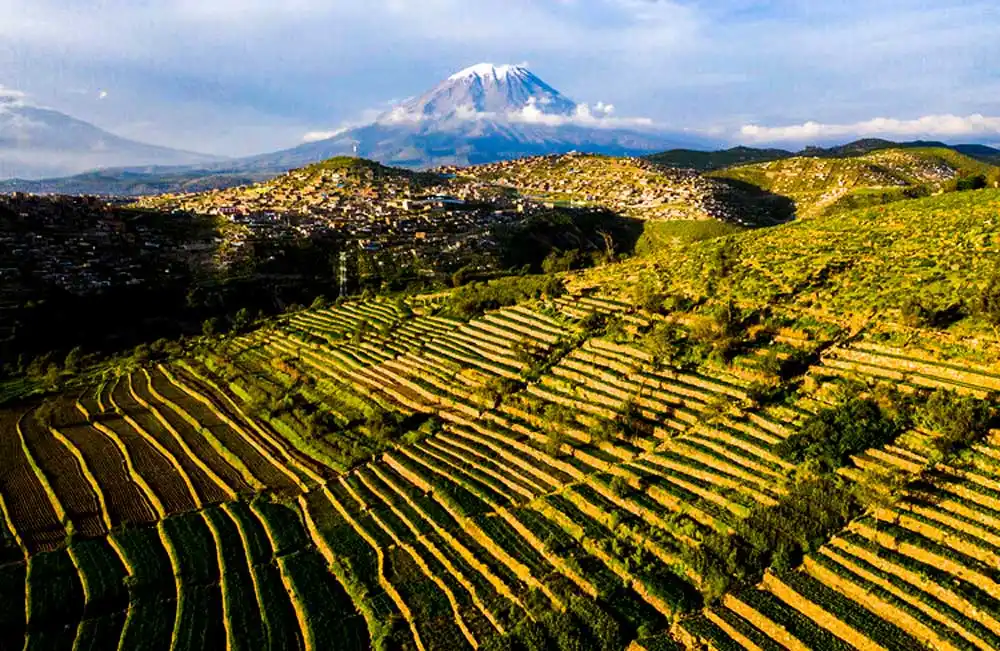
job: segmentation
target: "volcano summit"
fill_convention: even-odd
[[[648,121],[614,117],[612,106],[601,103],[591,107],[568,98],[523,66],[480,63],[455,73],[421,95],[405,101],[380,115],[372,124],[337,132],[332,137],[280,152],[242,160],[242,169],[274,169],[279,171],[340,155],[356,155],[392,165],[420,168],[449,164],[479,164],[528,156],[579,151],[617,155],[639,155],[677,147],[701,147],[709,144],[692,135],[660,131]]]

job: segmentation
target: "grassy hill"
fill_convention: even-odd
[[[647,160],[666,166],[690,169],[705,172],[754,163],[781,160],[797,156],[831,158],[839,158],[861,156],[885,149],[947,149],[980,161],[994,165],[1000,163],[1000,150],[989,146],[972,144],[952,145],[934,141],[895,142],[876,138],[865,138],[841,145],[828,147],[809,146],[798,154],[783,149],[746,147],[740,146],[725,150],[707,151],[676,149],[643,157]]]
[[[568,274],[512,277],[434,294],[323,304],[258,323],[245,332],[148,347],[70,379],[43,399],[6,403],[0,411],[0,600],[0,643],[2,648],[229,647],[454,649],[597,648],[986,648],[1000,647],[1000,589],[994,569],[1000,560],[1000,433],[993,429],[1000,382],[1000,256],[1000,190],[978,190],[860,209],[749,231],[665,237],[645,256]]]
[[[705,172],[740,165],[790,158],[794,156],[792,152],[780,149],[760,149],[740,146],[725,150],[708,152],[695,150],[679,149],[671,150],[645,157],[646,160],[665,166],[695,170]]]
[[[790,206],[780,198],[738,180],[707,178],[691,171],[670,168],[641,159],[578,154],[529,158],[454,170],[459,177],[515,189],[520,193],[538,200],[579,205],[596,205],[629,217],[652,221],[686,221],[711,219],[745,225],[772,224],[790,218]]]
[[[994,185],[1000,176],[996,167],[945,148],[905,148],[901,149],[881,149],[856,155],[844,151],[839,157],[821,156],[798,156],[781,160],[739,166],[713,172],[711,176],[742,181],[795,201],[800,215],[812,215],[820,212],[863,207],[955,189],[973,183],[976,177],[982,177],[984,184]]]

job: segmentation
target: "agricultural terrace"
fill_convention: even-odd
[[[249,333],[199,341],[178,358],[123,366],[84,390],[0,411],[0,589],[4,603],[25,604],[0,613],[0,646],[29,648],[223,648],[351,649],[656,648],[678,643],[694,648],[827,649],[997,648],[1000,619],[1000,434],[995,427],[1000,351],[985,312],[976,312],[974,275],[988,268],[997,193],[923,200],[966,231],[959,233],[909,211],[920,202],[691,244],[670,263],[655,257],[572,276],[563,284],[533,277],[507,279],[407,301],[376,299],[293,312]],[[911,306],[873,316],[850,282],[839,295],[829,283],[875,274],[879,255],[885,280],[868,291],[891,296],[894,273],[910,273],[929,299],[954,291],[968,312],[942,326]],[[754,260],[767,249],[778,259],[793,229],[810,231],[795,266],[810,283],[773,294],[763,290],[784,268]],[[806,270],[832,253],[835,237],[851,257],[815,277]],[[916,266],[910,240],[921,227],[940,240]],[[871,245],[851,238],[847,221],[871,218]],[[940,270],[950,246],[970,263],[947,273]],[[619,278],[598,292],[593,285],[613,268]],[[818,297],[829,296],[844,309],[834,314]]]

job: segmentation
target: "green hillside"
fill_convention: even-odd
[[[780,149],[761,149],[746,147],[736,147],[725,150],[708,152],[695,150],[679,149],[671,150],[645,157],[649,161],[662,165],[705,172],[740,165],[790,158],[794,156],[792,152]]]
[[[511,189],[529,198],[550,203],[601,207],[627,217],[649,221],[681,221],[714,220],[746,226],[769,225],[790,219],[792,215],[790,201],[735,178],[712,178],[697,173],[658,164],[646,159],[622,158],[584,154],[568,154],[528,158],[452,170],[459,180]]]
[[[945,148],[905,148],[901,149],[879,149],[866,154],[836,157],[820,156],[801,156],[774,161],[738,166],[714,172],[710,176],[738,180],[794,200],[800,216],[887,203],[898,200],[925,196],[938,192],[987,185],[994,186],[1000,178],[1000,169]]]
[[[1000,382],[1000,190],[977,190],[839,212],[758,230],[667,228],[639,256],[578,272],[510,277],[434,293],[323,303],[251,324],[235,332],[157,344],[76,372],[57,368],[47,396],[4,403],[0,418],[0,602],[0,648],[573,649],[836,649],[999,648],[1000,434],[994,428]],[[907,167],[910,178],[923,178],[922,163]]]

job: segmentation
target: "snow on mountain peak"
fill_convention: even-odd
[[[522,66],[508,64],[497,66],[490,63],[480,63],[464,69],[450,76],[448,81],[455,81],[470,77],[493,78],[498,80],[503,79],[511,75],[517,76],[521,76],[529,72]]]
[[[576,103],[564,96],[521,65],[481,63],[458,72],[420,96],[401,103],[377,118],[377,123],[397,125],[419,125],[426,130],[432,122],[440,127],[473,120],[509,121],[511,115],[519,115],[527,111],[529,115],[560,116],[572,116],[577,109]]]

